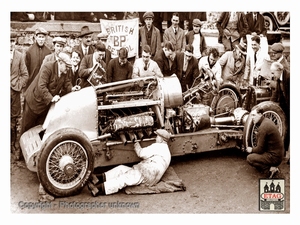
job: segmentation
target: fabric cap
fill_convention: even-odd
[[[66,65],[68,67],[72,67],[72,62],[69,55],[67,53],[61,52],[58,54],[58,58],[63,61]]]
[[[100,39],[107,39],[108,38],[108,34],[102,33],[100,33],[96,36]]]
[[[35,32],[35,35],[41,34],[48,35],[48,33],[44,28],[40,27],[41,28],[37,28]]]
[[[154,133],[162,137],[165,142],[166,140],[166,142],[170,139],[170,135],[171,136],[169,132],[163,129],[156,129],[158,130],[154,131]]]
[[[284,48],[284,46],[280,43],[275,43],[271,46],[271,50],[275,52],[283,52]]]
[[[243,54],[246,55],[247,53],[246,46],[241,43],[240,42],[237,46],[236,44],[236,48]]]
[[[78,37],[82,37],[86,35],[92,34],[93,32],[89,30],[89,27],[87,26],[83,26],[81,29],[81,31],[79,35],[78,36]]]
[[[54,43],[58,43],[64,45],[66,44],[66,39],[61,37],[54,37],[53,42]]]
[[[202,22],[198,19],[194,19],[192,23],[193,25],[197,26],[201,26],[205,23],[203,22]]]
[[[153,18],[154,16],[153,12],[145,12],[143,15],[143,19],[149,18]]]

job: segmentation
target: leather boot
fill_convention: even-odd
[[[92,184],[96,185],[100,183],[104,183],[106,180],[106,178],[105,173],[102,173],[98,175],[93,174],[91,175],[90,180]]]
[[[105,191],[104,184],[102,183],[100,183],[97,185],[96,186],[90,182],[88,182],[88,188],[91,192],[91,194],[95,197],[99,196],[100,195],[105,195]]]

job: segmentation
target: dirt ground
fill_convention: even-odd
[[[32,172],[27,169],[24,161],[11,161],[10,186],[11,193],[10,196],[11,203],[10,208],[12,214],[69,213],[81,214],[83,213],[116,214],[149,214],[228,214],[264,214],[267,212],[259,211],[259,179],[264,177],[253,168],[245,161],[246,155],[235,148],[226,150],[203,153],[172,158],[171,165],[186,187],[186,191],[170,193],[141,195],[128,195],[123,192],[108,196],[92,197],[86,186],[79,195],[66,198],[57,198],[53,201],[44,203],[43,208],[37,204],[39,197],[38,193],[39,183],[36,173]],[[280,167],[281,172],[279,177],[285,179],[285,210],[281,212],[270,212],[273,214],[290,214],[290,167],[287,163],[286,157]],[[111,203],[124,202],[132,205],[125,207],[117,206],[113,207]],[[97,207],[87,206],[83,206],[82,203],[97,204]],[[35,203],[36,208],[32,208]]]

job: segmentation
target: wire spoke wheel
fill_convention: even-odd
[[[65,189],[71,188],[79,184],[87,169],[88,163],[88,159],[87,154],[83,147],[78,143],[74,141],[65,141],[58,144],[50,153],[46,163],[46,172],[48,177],[50,181],[54,186],[58,188]]]

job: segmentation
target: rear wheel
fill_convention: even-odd
[[[268,15],[264,15],[265,22],[265,26],[267,30],[272,31],[274,31],[275,26],[274,23],[273,19],[269,16]]]
[[[285,139],[287,131],[287,122],[286,117],[283,111],[277,103],[269,101],[268,101],[260,103],[252,108],[252,111],[256,109],[257,107],[261,107],[263,110],[263,116],[264,116],[272,120],[275,124],[276,125],[283,140]],[[246,148],[249,147],[256,147],[257,145],[257,133],[258,127],[254,124],[250,115],[249,115],[244,128],[244,133],[243,137],[244,141],[244,145]]]
[[[44,188],[48,193],[58,197],[65,197],[78,194],[84,187],[93,169],[94,159],[92,149],[90,142],[84,133],[78,130],[68,128],[59,130],[52,134],[46,141],[41,148],[42,150],[38,157],[38,178]]]
[[[216,115],[232,111],[234,109],[240,106],[241,95],[240,94],[237,88],[232,84],[225,84],[221,86],[219,91],[217,95],[213,98],[211,105],[211,107],[215,115]]]

